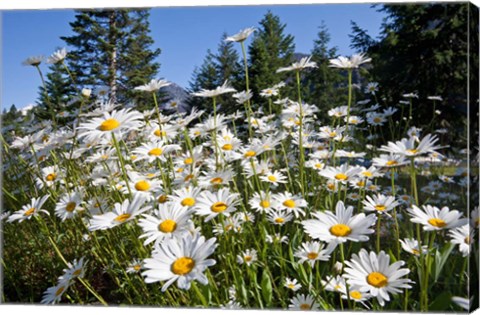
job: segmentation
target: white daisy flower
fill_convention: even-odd
[[[291,279],[287,277],[284,282],[284,287],[285,287],[295,292],[302,288],[301,284],[299,284],[297,279],[293,278],[294,279]]]
[[[43,304],[54,304],[60,302],[61,299],[63,295],[70,285],[70,281],[61,281],[52,287],[49,287],[43,294],[43,295],[42,299],[40,303]]]
[[[81,206],[82,202],[83,195],[78,191],[76,191],[65,195],[57,202],[55,210],[55,214],[63,221],[73,218],[79,211],[83,211],[85,209]]]
[[[469,223],[462,226],[449,231],[449,236],[452,238],[450,243],[454,244],[459,245],[459,249],[463,257],[465,257],[469,255],[471,249],[471,245],[474,241],[474,229],[471,229]]]
[[[404,138],[401,140],[394,143],[389,141],[387,145],[382,145],[379,150],[390,153],[402,155],[408,157],[413,157],[418,156],[423,154],[434,153],[434,151],[443,147],[435,145],[438,140],[437,136],[432,136],[431,134],[427,134],[417,145],[416,142],[417,142],[415,138]]]
[[[154,210],[153,215],[144,214],[143,218],[139,220],[138,224],[142,229],[144,233],[139,238],[146,238],[143,245],[147,245],[153,242],[157,244],[160,243],[166,239],[174,238],[181,239],[185,233],[189,233],[189,227],[190,213],[187,209],[176,203],[170,203],[159,204],[157,209]]]
[[[22,209],[11,214],[8,218],[7,222],[14,222],[16,221],[21,222],[25,220],[26,219],[30,219],[34,216],[40,214],[38,213],[43,212],[49,215],[49,213],[47,210],[41,209],[43,205],[50,196],[49,194],[37,199],[38,198],[32,198],[30,203],[26,205],[23,206]]]
[[[286,210],[273,210],[267,213],[267,219],[272,223],[275,225],[283,225],[289,222],[293,219],[293,215],[290,211]]]
[[[416,256],[420,256],[420,250],[418,245],[418,241],[414,239],[409,239],[407,238],[400,241],[403,250],[407,252]],[[426,254],[428,251],[428,247],[429,246],[426,245],[422,246],[422,254]]]
[[[146,211],[150,210],[150,206],[145,207],[141,208],[145,201],[144,197],[140,195],[136,195],[131,203],[129,199],[125,199],[122,204],[118,203],[115,203],[113,212],[109,212],[99,215],[94,215],[90,222],[89,230],[92,231],[99,230],[103,230],[115,227],[124,223],[133,220],[137,216],[141,214]]]
[[[78,260],[74,258],[74,261],[67,264],[68,268],[67,268],[63,270],[64,274],[63,275],[59,277],[59,281],[70,281],[74,279],[75,278],[83,278],[85,274],[85,267],[84,269],[85,264],[84,257],[82,257]]]
[[[320,310],[319,309],[319,304],[314,300],[313,296],[309,295],[299,294],[294,297],[290,300],[289,309],[290,310],[312,311]]]
[[[396,201],[394,196],[388,196],[380,194],[377,194],[372,197],[368,196],[366,196],[366,200],[362,202],[364,206],[364,210],[369,211],[375,211],[379,213],[379,214],[384,213],[393,209],[399,205],[399,202]]]
[[[317,260],[322,261],[328,261],[330,258],[330,254],[332,251],[333,247],[325,248],[324,244],[317,241],[307,242],[302,243],[301,247],[294,253],[294,256],[300,259],[299,263],[303,264],[306,260],[311,266],[313,268]]]
[[[346,292],[346,285],[345,280],[341,275],[337,275],[336,277],[331,276],[327,276],[325,280],[321,280],[322,286],[324,286],[324,289],[328,291],[335,292]]]
[[[301,208],[306,208],[308,205],[305,199],[302,198],[301,195],[294,195],[287,191],[282,193],[276,194],[272,196],[277,202],[276,207],[277,210],[286,210],[293,213],[297,219],[300,215],[305,216],[305,211]]]
[[[397,154],[392,153],[388,155],[387,154],[383,154],[376,158],[373,158],[372,161],[374,166],[391,168],[392,167],[396,167],[404,165],[409,163],[407,159],[404,156]]]
[[[88,142],[94,142],[103,139],[111,140],[113,134],[117,140],[122,139],[124,135],[133,130],[137,130],[143,125],[143,115],[139,112],[135,110],[131,111],[128,109],[122,109],[118,111],[114,110],[112,113],[105,112],[102,117],[92,118],[89,122],[81,123],[78,128],[79,132],[78,137],[83,138]]]
[[[344,183],[349,180],[353,179],[361,173],[362,170],[363,169],[357,166],[350,166],[346,164],[342,164],[341,166],[337,167],[327,167],[319,172],[319,175],[323,176],[329,179]]]
[[[463,225],[468,223],[468,219],[464,218],[461,219],[462,214],[456,210],[451,210],[447,207],[443,207],[441,210],[435,206],[427,205],[423,205],[423,211],[415,205],[413,205],[412,208],[408,208],[407,210],[411,216],[411,222],[418,223],[423,225],[423,230],[428,231],[434,231],[438,230],[455,228]]]
[[[349,58],[342,56],[337,57],[339,58],[331,59],[329,61],[330,65],[329,66],[331,67],[345,69],[352,69],[357,68],[361,65],[365,63],[371,62],[371,58],[367,58],[364,54],[354,54]]]
[[[207,259],[215,250],[217,246],[215,237],[205,241],[205,237],[197,233],[194,235],[190,234],[186,234],[180,241],[176,239],[169,239],[161,243],[157,249],[153,252],[152,257],[144,260],[144,267],[146,270],[142,274],[145,278],[145,283],[151,283],[159,281],[165,281],[161,291],[165,292],[172,283],[177,282],[178,289],[189,290],[192,281],[198,281],[204,285],[208,284],[208,280],[203,272],[209,267],[215,265],[216,261],[213,259]]]
[[[278,187],[278,185],[282,183],[286,183],[287,182],[286,178],[288,178],[280,172],[278,171],[274,171],[258,177],[264,182],[267,182],[271,184],[276,187]]]
[[[155,92],[164,87],[171,85],[171,83],[164,80],[154,79],[152,79],[149,83],[139,86],[135,87],[134,90],[144,91],[149,92]]]
[[[202,192],[197,199],[197,203],[194,207],[194,211],[201,216],[206,216],[205,222],[207,222],[219,215],[222,214],[228,217],[233,212],[236,210],[236,206],[238,205],[240,201],[238,193],[231,193],[229,188],[222,188],[214,193],[207,191]]]
[[[404,261],[398,261],[390,265],[390,256],[381,250],[378,255],[373,252],[367,253],[366,249],[361,249],[358,255],[353,253],[351,260],[345,262],[346,265],[344,278],[346,278],[349,285],[357,287],[363,292],[367,292],[377,299],[381,306],[385,306],[385,301],[390,301],[389,293],[395,294],[401,292],[401,289],[411,288],[410,284],[412,280],[401,278],[411,272],[408,268],[399,269],[404,265]]]
[[[236,92],[236,90],[230,86],[229,85],[228,81],[229,80],[225,81],[223,85],[216,88],[217,89],[209,90],[203,89],[198,92],[191,93],[191,95],[199,97],[204,97],[204,98],[208,97],[213,98],[223,94],[228,93]]]
[[[182,206],[183,207],[191,208],[195,206],[197,201],[196,201],[201,192],[201,189],[196,187],[191,186],[187,186],[177,190],[173,191],[173,195],[169,197],[172,201]]]
[[[257,251],[253,249],[248,249],[244,251],[241,254],[237,255],[237,263],[240,264],[245,264],[248,266],[250,266],[257,261]]]
[[[334,215],[331,211],[319,212],[311,214],[317,219],[311,219],[300,222],[304,227],[305,231],[310,237],[327,242],[343,243],[349,240],[355,242],[366,241],[370,238],[366,235],[375,232],[370,227],[376,223],[376,217],[374,213],[367,216],[363,213],[352,216],[354,207],[350,206],[345,209],[343,202],[339,201],[336,206],[336,211]]]
[[[238,32],[237,34],[230,36],[225,39],[225,41],[240,42],[242,42],[246,40],[252,33],[256,31],[257,30],[253,27],[249,27]]]
[[[138,259],[134,259],[128,266],[126,270],[126,273],[130,274],[133,273],[139,273],[142,269],[144,264],[142,260]]]
[[[42,178],[36,178],[36,184],[39,189],[40,189],[44,188],[45,184],[48,188],[53,186],[57,183],[61,183],[62,182],[63,174],[58,166],[49,166],[41,169],[41,174]]]
[[[274,198],[273,199],[271,194],[267,194],[266,192],[262,191],[258,192],[254,192],[253,197],[249,200],[249,204],[252,209],[258,212],[269,212],[277,207],[277,202]]]
[[[132,151],[133,154],[137,155],[137,159],[134,161],[140,161],[145,160],[149,162],[147,163],[152,163],[158,160],[162,162],[167,161],[167,155],[174,151],[181,150],[180,146],[175,144],[165,145],[163,141],[152,141],[147,143],[143,143],[142,146],[137,148]]]
[[[308,56],[310,57],[302,57],[300,61],[292,63],[292,65],[287,67],[283,67],[276,70],[276,73],[295,70],[295,71],[299,71],[304,69],[307,68],[317,68],[317,66],[316,62],[310,61],[312,57],[313,56]]]
[[[284,235],[283,236],[279,233],[274,233],[273,235],[267,234],[266,237],[266,242],[271,244],[276,243],[283,243],[285,244],[289,242],[288,236]]]

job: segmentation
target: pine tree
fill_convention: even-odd
[[[51,110],[58,112],[67,109],[67,105],[72,98],[77,92],[64,66],[60,63],[50,65],[49,71],[46,75],[45,86],[46,84],[46,94],[43,85],[39,89],[39,97],[37,101],[37,105],[34,110],[36,116],[42,119],[51,119]],[[61,119],[61,125],[69,120]]]
[[[212,50],[207,50],[207,53],[200,67],[196,67],[193,72],[192,77],[190,81],[188,90],[190,93],[200,91],[198,90],[204,89],[208,90],[216,88],[218,86],[217,67],[215,60],[215,55],[210,51]],[[193,107],[194,106],[200,109],[206,109],[211,107],[211,101],[207,100],[203,98],[195,97],[191,97],[189,100],[189,105]]]
[[[260,29],[256,32],[249,49],[249,69],[251,85],[250,86],[254,94],[254,104],[264,100],[259,99],[259,92],[264,89],[272,86],[287,78],[288,73],[276,73],[277,69],[288,66],[293,62],[295,45],[293,36],[284,34],[286,24],[282,24],[279,17],[274,15],[269,10],[260,22]]]
[[[307,102],[316,105],[324,112],[331,108],[339,105],[346,100],[345,94],[338,90],[344,81],[340,73],[329,67],[329,60],[336,57],[337,51],[336,47],[329,48],[330,39],[330,35],[326,26],[322,20],[317,37],[314,41],[314,46],[311,52],[312,60],[317,63],[317,68],[313,68],[306,72],[304,80],[305,92],[304,97]]]
[[[79,86],[108,86],[110,90],[109,96],[112,101],[125,102],[132,100],[139,101],[142,108],[144,100],[143,96],[132,91],[133,87],[146,83],[156,75],[160,65],[155,60],[160,53],[159,49],[152,50],[150,46],[154,43],[149,35],[148,10],[127,9],[117,10],[100,10],[78,10],[75,21],[70,24],[75,35],[67,37],[61,37],[67,44],[73,48],[68,57],[68,64]]]

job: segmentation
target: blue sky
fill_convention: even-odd
[[[349,48],[350,40],[348,36],[351,30],[350,21],[355,21],[363,28],[368,30],[371,35],[378,36],[381,23],[384,16],[369,4],[328,4],[300,5],[281,5],[275,6],[267,5],[222,7],[218,6],[200,7],[156,8],[151,10],[151,35],[155,41],[154,45],[162,50],[159,60],[161,67],[158,76],[187,88],[194,66],[200,66],[208,49],[216,50],[223,32],[232,35],[244,28],[252,26],[257,27],[259,22],[268,10],[279,16],[282,23],[286,24],[285,32],[295,36],[296,52],[309,53],[313,46],[313,41],[317,35],[319,25],[324,21],[331,35],[331,45],[338,47],[340,55],[349,55],[355,52]],[[38,94],[38,87],[41,82],[34,68],[22,66],[21,62],[30,56],[42,55],[49,56],[55,49],[66,46],[59,37],[72,34],[69,23],[74,20],[74,10],[29,10],[27,11],[2,11],[2,18],[2,107],[8,108],[14,103],[18,109],[36,101]],[[47,65],[42,65],[42,70],[47,71]]]

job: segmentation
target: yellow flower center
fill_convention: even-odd
[[[286,286],[290,289],[294,289],[295,287],[295,285],[293,284],[289,284]]]
[[[160,231],[164,233],[170,233],[176,230],[177,225],[175,221],[168,219],[159,224],[158,228],[159,230]]]
[[[337,174],[336,174],[334,178],[337,180],[341,180],[341,181],[349,179],[347,178],[349,177],[345,174],[341,173]]]
[[[358,291],[354,291],[350,292],[350,294],[351,298],[356,299],[360,299],[362,298],[362,294]]]
[[[224,211],[228,208],[228,205],[226,203],[222,202],[215,202],[211,207],[211,211],[216,213],[220,213]]]
[[[358,181],[356,185],[359,187],[364,187],[365,185],[365,181]]]
[[[184,275],[190,273],[195,266],[195,262],[192,258],[188,257],[182,257],[178,259],[171,265],[171,270],[174,274],[179,275]]]
[[[467,236],[464,240],[464,241],[466,244],[470,244],[471,240],[469,236]]]
[[[111,118],[102,122],[98,128],[102,131],[110,131],[115,129],[119,127],[120,126],[120,122],[113,118]]]
[[[189,165],[193,163],[193,158],[189,157],[185,159],[184,162],[186,165]]]
[[[135,186],[134,186],[137,191],[147,191],[149,190],[151,185],[150,184],[148,181],[143,180],[136,182]]]
[[[418,151],[417,149],[408,149],[407,152],[411,154],[415,154],[419,152]]]
[[[54,173],[51,173],[47,175],[45,179],[48,181],[54,181],[57,177],[58,176]]]
[[[267,200],[261,200],[263,201],[259,201],[261,202],[259,203],[262,208],[269,208],[270,206],[270,202]]]
[[[309,310],[311,309],[311,305],[304,303],[305,304],[301,304],[300,307],[301,310]]]
[[[394,160],[390,160],[386,162],[386,165],[389,166],[394,166],[398,164],[398,162]]]
[[[221,184],[223,181],[223,179],[219,177],[217,177],[212,179],[209,181],[213,184]]]
[[[420,254],[419,250],[415,249],[412,249],[412,252],[413,254],[419,256],[417,255],[421,255]]]
[[[280,218],[276,218],[275,221],[274,219],[275,223],[281,224],[285,221],[284,218],[278,217]]]
[[[363,174],[362,175],[366,177],[371,177],[374,175],[369,171],[365,171],[361,173]]]
[[[311,260],[313,260],[317,258],[318,257],[318,253],[314,252],[311,252],[307,254],[307,258]]]
[[[73,274],[75,276],[79,276],[80,275],[82,270],[80,269],[78,269],[74,271]]]
[[[138,265],[133,266],[133,268],[135,271],[139,271],[141,268],[141,266],[137,264]]]
[[[153,156],[151,155],[156,156],[160,156],[163,152],[163,150],[159,148],[153,148],[155,149],[151,149],[148,153],[148,155]]]
[[[127,213],[123,214],[122,214],[116,217],[114,220],[120,223],[122,223],[129,219],[131,216],[131,214]]]
[[[254,151],[248,151],[243,155],[246,157],[252,157],[256,155],[256,152]]]
[[[331,190],[335,189],[335,185],[332,183],[328,183],[327,186],[327,188]]]
[[[183,206],[187,206],[190,207],[194,205],[195,205],[196,202],[194,198],[188,197],[186,198],[181,201],[181,205]]]
[[[58,288],[56,292],[55,291],[55,296],[57,296],[57,297],[61,295],[65,289],[65,287],[63,286],[59,288]]]
[[[166,135],[166,131],[158,129],[156,129],[154,133],[156,135],[154,136],[161,137],[165,137]]]
[[[372,120],[376,123],[380,123],[381,122],[381,118],[377,117],[376,117]]]
[[[159,196],[157,200],[159,203],[163,203],[167,202],[168,198],[168,196],[164,194],[160,196]]]
[[[182,173],[184,170],[184,168],[180,168],[182,167],[179,168],[175,171],[178,173]]]
[[[350,234],[351,234],[351,228],[348,226],[344,224],[334,224],[329,230],[331,234],[338,237],[342,237],[347,236]]]
[[[102,157],[101,158],[105,160],[106,160],[110,157],[108,155],[104,154],[100,156]]]
[[[273,182],[276,182],[277,180],[277,179],[274,175],[270,175],[266,178],[269,178],[267,179]]]
[[[130,158],[132,161],[136,160],[137,158],[137,156],[135,155],[131,155]]]
[[[319,169],[323,167],[324,166],[320,163],[316,163],[314,166],[316,167],[314,168],[319,168]]]
[[[337,136],[337,133],[335,132],[330,132],[329,134],[330,138],[331,136],[332,138]]]
[[[28,216],[32,215],[35,211],[36,209],[33,207],[29,209],[24,213],[24,216]]]
[[[252,260],[252,256],[248,255],[245,255],[244,258],[245,262],[250,262]]]
[[[283,203],[284,206],[290,208],[294,208],[295,206],[295,201],[294,201],[290,199],[286,200]]]
[[[388,283],[388,280],[386,276],[381,273],[377,272],[371,272],[367,277],[367,282],[371,285],[377,288],[385,287]]]
[[[433,219],[429,219],[428,222],[429,224],[435,227],[441,228],[446,226],[447,225],[445,221],[441,219],[435,218],[431,218]]]
[[[386,207],[385,205],[375,205],[375,209],[378,211],[385,211]]]
[[[74,211],[76,207],[76,203],[74,202],[68,202],[66,206],[66,211],[68,212],[72,212]]]
[[[226,144],[222,146],[222,149],[226,151],[229,151],[233,149],[233,146],[230,144]]]

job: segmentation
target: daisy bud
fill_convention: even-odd
[[[89,98],[91,96],[92,90],[90,89],[84,88],[84,90],[83,88],[81,92],[82,96],[83,96],[87,98]]]

